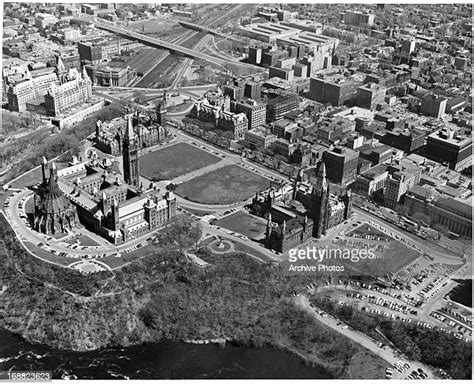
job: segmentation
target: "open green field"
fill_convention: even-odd
[[[255,216],[251,215],[244,211],[239,211],[230,215],[220,219],[215,223],[216,225],[227,229],[246,236],[252,239],[256,238],[260,235],[265,232],[266,228],[266,220]]]
[[[383,379],[385,376],[385,369],[391,365],[380,357],[369,351],[362,351],[359,353],[350,360],[349,371],[349,377],[352,379]]]
[[[79,260],[78,258],[74,258],[66,256],[64,257],[54,254],[43,249],[30,242],[26,241],[24,243],[31,253],[35,254],[43,259],[55,264],[66,266],[70,264]]]
[[[71,239],[67,240],[67,243],[72,244],[79,242],[80,246],[99,246],[100,244],[88,236],[86,235],[82,235],[82,234],[78,236]]]
[[[41,166],[39,166],[27,172],[22,176],[13,181],[10,185],[11,188],[17,188],[21,189],[36,183],[41,183],[42,179],[42,170]],[[58,169],[61,169],[67,167],[67,164],[58,162],[56,162]],[[49,177],[49,170],[46,171],[46,176]]]
[[[150,180],[154,178],[160,180],[169,180],[212,164],[218,162],[220,158],[186,143],[180,143],[152,152],[140,157],[140,174]]]
[[[269,180],[235,165],[229,165],[221,168],[196,178],[189,180],[178,186],[175,193],[182,197],[195,202],[207,204],[230,204],[246,200],[253,196],[256,192],[269,186]]]

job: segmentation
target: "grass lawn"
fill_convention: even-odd
[[[179,185],[176,190],[176,194],[182,197],[195,202],[207,204],[230,204],[246,200],[253,196],[256,192],[269,186],[269,180],[235,165],[229,165],[185,182]]]
[[[24,242],[25,246],[33,253],[42,258],[53,263],[66,266],[74,262],[79,261],[79,258],[63,257],[49,252],[41,248],[30,242]]]
[[[208,211],[201,210],[189,208],[184,206],[179,206],[190,213],[199,217],[205,216],[210,214],[212,212]]]
[[[154,178],[161,180],[169,180],[220,161],[220,158],[186,143],[178,143],[155,151],[140,157],[140,173],[145,177],[150,180]]]
[[[132,251],[128,253],[124,253],[122,252],[120,257],[113,255],[107,256],[103,258],[97,258],[96,260],[104,263],[111,267],[112,270],[127,263],[129,263],[139,259],[145,258],[151,255],[153,255],[160,251],[159,247],[152,244],[148,244],[139,249]]]
[[[235,251],[245,253],[261,259],[266,262],[273,262],[269,257],[257,250],[251,247],[246,244],[232,240],[229,241],[234,245]],[[223,238],[221,239],[225,240],[227,239]]]
[[[398,241],[391,241],[389,248],[384,251],[383,255],[383,259],[387,262],[387,266],[389,270],[395,273],[396,272],[413,261],[422,254]]]
[[[15,180],[10,184],[11,188],[17,188],[21,189],[36,183],[41,183],[42,179],[42,169],[40,165],[38,167],[27,172],[22,176]],[[57,168],[60,169],[67,167],[67,164],[58,162],[56,162]],[[46,176],[49,177],[49,170],[46,171]],[[49,163],[48,166],[49,168]]]
[[[352,379],[384,379],[385,373],[386,368],[390,366],[390,364],[381,358],[369,351],[361,351],[352,357],[350,361],[349,371],[350,373],[349,377]]]
[[[241,234],[253,239],[260,235],[260,234],[266,230],[266,220],[255,216],[251,215],[244,211],[239,211],[216,221],[216,225]]]
[[[80,246],[99,246],[100,244],[88,236],[86,235],[80,235],[77,237],[75,237],[66,241],[70,244],[74,244],[78,241],[80,242]]]

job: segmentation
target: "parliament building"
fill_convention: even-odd
[[[320,162],[314,184],[304,180],[303,169],[299,172],[292,185],[287,185],[277,189],[271,188],[256,194],[252,201],[251,209],[253,213],[268,219],[265,237],[265,243],[267,247],[279,252],[285,252],[303,243],[312,237],[318,239],[324,236],[329,229],[346,220],[350,216],[352,203],[350,191],[346,191],[343,195],[337,195],[331,192],[327,181],[325,164]]]
[[[133,129],[132,115],[127,115],[127,125],[122,146],[124,173],[123,179],[119,174],[109,171],[109,167],[96,158],[86,161],[80,161],[76,157],[69,167],[58,170],[54,162],[48,164],[44,158],[42,165],[42,182],[35,187],[33,225],[36,231],[50,235],[68,234],[81,224],[114,244],[118,244],[147,233],[168,223],[176,215],[176,198],[172,192],[162,195],[152,188],[145,192],[139,180],[139,166],[138,151],[140,147],[139,139]]]

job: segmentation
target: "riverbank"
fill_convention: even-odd
[[[358,344],[315,322],[305,313],[297,309],[289,300],[288,295],[295,291],[300,291],[304,278],[283,278],[277,267],[259,263],[243,254],[216,255],[205,251],[199,254],[201,258],[212,264],[204,270],[188,263],[177,250],[157,250],[156,254],[134,263],[116,272],[113,279],[94,272],[86,276],[78,272],[53,266],[32,258],[22,249],[11,230],[6,227],[0,229],[3,233],[4,250],[0,252],[0,283],[7,286],[2,298],[5,315],[0,318],[0,326],[20,335],[29,341],[44,343],[50,347],[75,352],[113,349],[160,343],[167,339],[176,342],[191,340],[205,343],[207,338],[227,338],[243,348],[255,350],[270,346],[276,348],[282,343],[315,364],[329,365],[331,375],[345,378],[351,359],[363,350]],[[108,297],[82,298],[70,294],[95,294],[100,291],[113,295]],[[29,276],[20,276],[17,268]],[[50,282],[56,287],[43,286]]]
[[[228,343],[225,348],[215,344],[192,344],[165,340],[158,343],[150,343],[122,348],[111,348],[87,352],[77,352],[56,350],[46,346],[28,343],[16,335],[0,329],[0,369],[8,369],[12,367],[23,369],[38,369],[53,370],[53,378],[92,379],[240,379],[248,378],[264,379],[332,379],[330,375],[321,367],[309,367],[297,356],[270,346],[259,348],[249,348]]]

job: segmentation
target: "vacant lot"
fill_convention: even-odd
[[[140,158],[140,173],[145,177],[150,180],[154,178],[158,180],[169,180],[212,164],[218,162],[220,158],[199,149],[191,145],[183,143],[179,143],[153,152],[145,155]]]
[[[246,236],[252,239],[256,238],[264,232],[266,228],[266,220],[255,216],[251,215],[244,211],[239,211],[223,218],[218,220],[215,224],[219,226],[235,232]]]
[[[258,191],[268,187],[269,183],[267,179],[234,165],[229,165],[204,175],[190,180],[178,186],[176,193],[180,196],[195,202],[209,204],[230,204],[245,200],[251,197]]]

